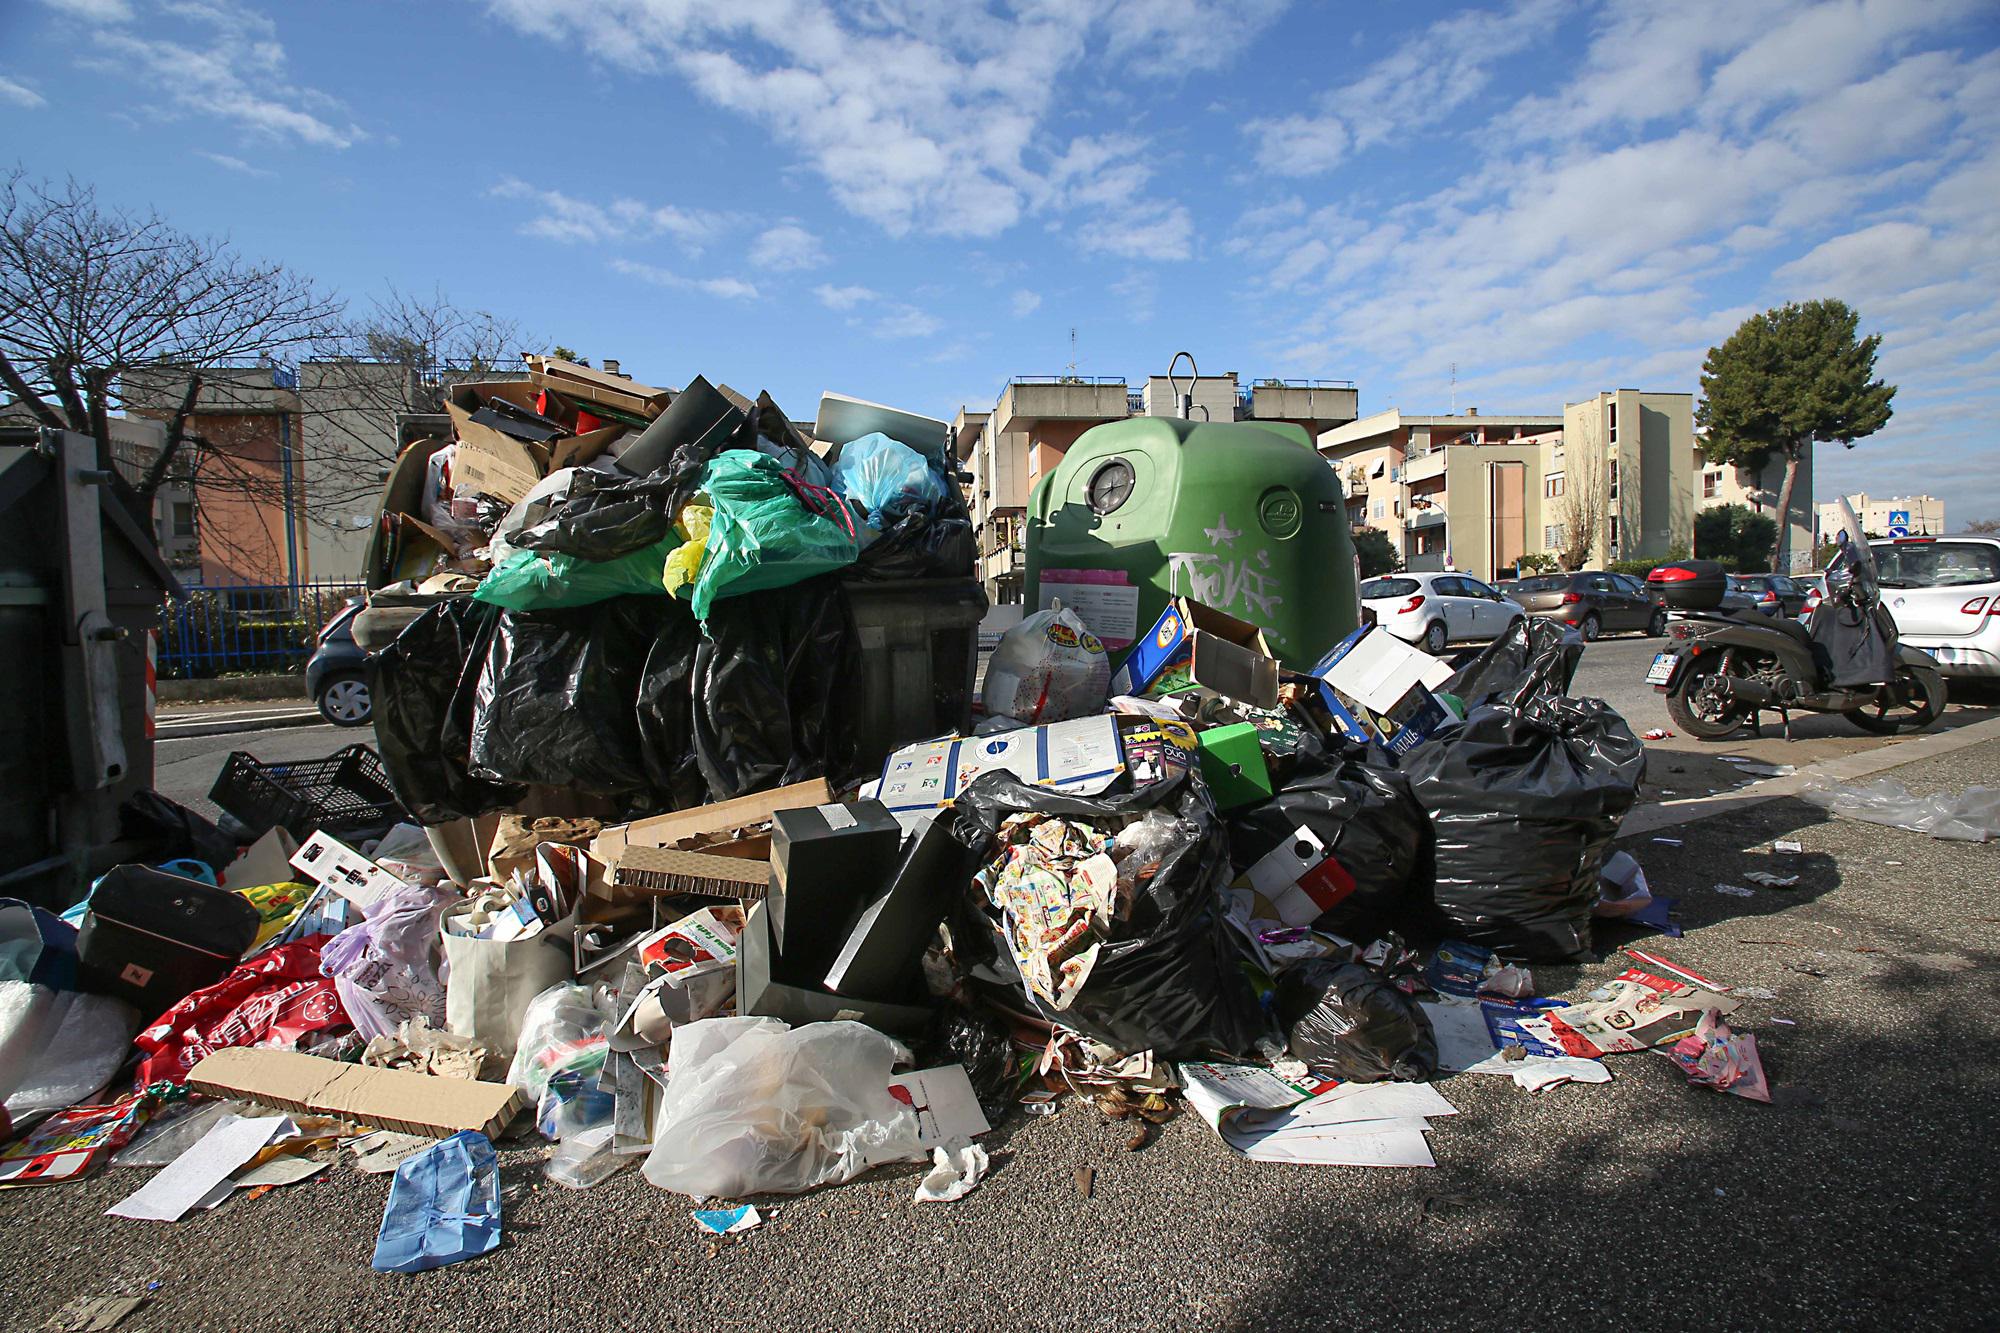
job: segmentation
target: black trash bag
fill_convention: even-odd
[[[545,515],[507,539],[514,548],[563,553],[594,561],[608,560],[660,543],[672,530],[675,510],[670,507],[673,484],[662,474],[636,478],[621,478],[591,469],[580,469],[573,475],[566,496],[552,505]]]
[[[846,706],[845,688],[862,672],[859,643],[847,597],[836,576],[827,576],[715,602],[694,662],[692,686],[692,743],[710,800],[718,801],[823,776],[837,785],[853,777],[856,748],[852,709]]]
[[[1580,635],[1547,618],[1527,618],[1518,622],[1458,669],[1435,693],[1448,693],[1460,699],[1467,713],[1488,703],[1502,703],[1519,709],[1534,699],[1566,695],[1585,647]]]
[[[1434,1077],[1438,1058],[1435,1036],[1421,1008],[1398,989],[1360,964],[1320,959],[1296,965],[1279,978],[1276,993],[1277,1014],[1288,1035],[1288,1050],[1320,1077],[1360,1083],[1387,1081],[1424,1082]]]
[[[151,789],[135,792],[119,806],[119,841],[149,844],[145,859],[150,862],[189,858],[205,863],[219,875],[240,851],[237,843],[213,823]]]
[[[471,775],[469,753],[476,684],[500,615],[494,607],[467,597],[438,602],[416,618],[385,649],[369,655],[366,662],[378,749],[399,802],[421,824],[432,825],[512,807],[525,793],[518,784],[485,780]]]
[[[599,795],[626,797],[647,787],[636,710],[641,672],[658,628],[657,612],[663,599],[639,596],[615,598],[587,607],[555,612],[502,612],[478,682],[470,752],[472,774],[491,780],[568,787]]]
[[[1488,705],[1404,757],[1402,770],[1431,821],[1435,837],[1435,932],[1487,947],[1510,962],[1591,962],[1591,908],[1598,896],[1598,868],[1624,814],[1634,805],[1645,766],[1644,747],[1617,713],[1602,700],[1558,697],[1538,700],[1522,710]]]
[[[1022,783],[1011,774],[997,769],[979,776],[954,807],[959,835],[990,850],[1002,820],[1026,810],[1088,821],[1140,815],[1162,806],[1198,830],[1193,841],[1169,853],[1136,897],[1130,916],[1115,925],[1087,978],[1063,1011],[1052,1008],[1024,987],[996,911],[975,878],[950,926],[954,952],[975,975],[1004,980],[1012,989],[1006,1002],[1017,1007],[1024,999],[1049,1022],[1070,1027],[1125,1053],[1151,1050],[1164,1059],[1254,1056],[1259,1039],[1276,1037],[1246,972],[1248,945],[1225,920],[1230,869],[1226,833],[1204,785],[1187,773],[1168,778],[1129,794],[1085,798]]]
[[[1347,758],[1335,760],[1301,756],[1295,772],[1271,798],[1233,813],[1228,823],[1230,856],[1239,875],[1288,845],[1297,853],[1286,870],[1300,869],[1314,898],[1327,904],[1311,925],[1363,945],[1392,931],[1420,927],[1430,905],[1431,823],[1400,773]]]
[[[976,553],[971,521],[957,482],[947,479],[945,498],[930,511],[910,510],[890,519],[877,539],[861,550],[855,562],[842,572],[845,578],[870,581],[971,577]]]
[[[918,1066],[928,1068],[956,1064],[963,1065],[979,1103],[996,1125],[1012,1105],[1024,1074],[1007,1023],[989,1012],[946,1003],[937,1009],[919,1047],[921,1058]]]
[[[636,701],[636,717],[646,778],[657,802],[669,809],[682,809],[706,803],[711,798],[694,748],[695,668],[702,637],[701,628],[684,601],[672,598],[659,601],[661,623],[646,656]]]

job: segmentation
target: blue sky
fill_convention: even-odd
[[[360,302],[390,283],[512,316],[535,334],[667,385],[704,373],[809,415],[827,387],[947,416],[962,403],[987,408],[1008,375],[1062,372],[1101,375],[1145,376],[1187,347],[1207,372],[1355,379],[1364,410],[1442,411],[1459,406],[1548,412],[1605,387],[1695,390],[1701,355],[1747,314],[1783,300],[1839,295],[1886,337],[1881,369],[1901,386],[1893,425],[1852,452],[1821,450],[1819,490],[1928,491],[1946,498],[1953,521],[2000,515],[1999,392],[2000,9],[1987,0],[1684,0],[1660,4],[1519,0],[1482,6],[1282,4],[1282,0],[1055,0],[985,6],[941,0],[427,0],[255,5],[243,0],[0,0],[0,135],[32,175],[77,174],[114,204],[156,207],[186,229],[228,233],[248,254],[282,259]]]

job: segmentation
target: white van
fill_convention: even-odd
[[[2000,678],[2000,538],[1981,535],[1881,539],[1870,543],[1878,571],[1883,606],[1891,612],[1902,642],[1932,655],[1945,677]]]

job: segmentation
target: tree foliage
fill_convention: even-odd
[[[1773,518],[1744,505],[1732,503],[1700,510],[1694,518],[1694,555],[1698,558],[1719,561],[1740,573],[1766,572],[1777,527]]]
[[[1727,340],[1707,353],[1701,378],[1702,400],[1696,411],[1697,424],[1705,433],[1703,448],[1708,460],[1760,470],[1774,453],[1786,461],[1777,513],[1789,516],[1799,465],[1816,443],[1838,442],[1848,447],[1888,424],[1896,388],[1873,375],[1880,334],[1858,337],[1859,314],[1838,299],[1823,299],[1777,307],[1746,319]],[[1773,565],[1782,568],[1788,524],[1776,524]]]
[[[1388,533],[1379,529],[1357,528],[1350,534],[1360,563],[1360,574],[1363,579],[1394,573],[1402,568],[1402,559]]]

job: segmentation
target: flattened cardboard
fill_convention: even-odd
[[[1142,694],[1179,661],[1187,660],[1193,682],[1257,708],[1274,709],[1278,706],[1278,665],[1260,628],[1184,596],[1172,599],[1149,631],[1138,639],[1123,665],[1131,694]]]
[[[522,1092],[510,1085],[439,1077],[427,1074],[350,1064],[300,1053],[266,1048],[237,1047],[214,1051],[197,1063],[187,1076],[190,1089],[213,1096],[251,1100],[276,1108],[338,1117],[399,1132],[442,1137],[466,1130],[497,1136],[526,1104]]]
[[[748,901],[765,898],[769,880],[768,865],[738,857],[643,846],[626,846],[612,872],[612,884],[619,891],[662,896],[688,894]]]
[[[677,847],[691,839],[707,835],[718,835],[765,822],[778,810],[824,805],[833,801],[833,793],[824,779],[818,778],[781,788],[608,827],[592,842],[592,857],[607,865],[616,865],[625,846]]]
[[[452,461],[453,492],[484,494],[510,504],[520,501],[542,477],[542,471],[532,451],[520,442],[472,421],[469,413],[454,403],[446,404],[457,434],[458,446]]]
[[[649,420],[666,408],[674,395],[669,391],[604,373],[576,363],[535,355],[525,357],[531,383],[554,389],[572,398],[597,403],[639,415]]]
[[[624,425],[611,425],[582,434],[551,441],[548,446],[550,471],[588,464],[603,454],[608,446],[628,432]]]

